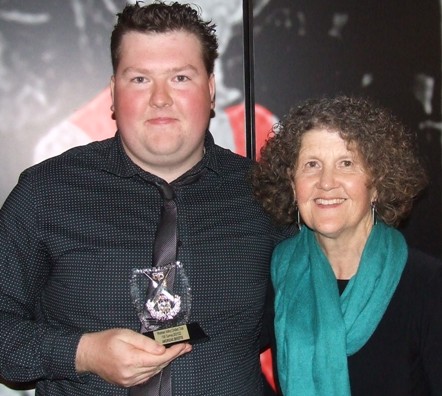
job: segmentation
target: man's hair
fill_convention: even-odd
[[[121,13],[117,14],[118,19],[111,36],[111,55],[113,71],[115,74],[120,60],[120,49],[122,38],[127,32],[154,33],[162,33],[180,31],[188,32],[195,35],[201,43],[203,60],[208,74],[213,74],[215,60],[218,56],[218,43],[215,31],[216,25],[210,21],[203,21],[200,16],[200,13],[189,4],[181,4],[177,2],[167,4],[161,1],[158,1],[152,4],[142,6],[139,1],[135,4],[126,6]]]

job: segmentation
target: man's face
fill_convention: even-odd
[[[120,60],[116,72],[111,81],[111,90],[117,124],[127,155],[141,168],[159,176],[170,182],[174,180],[193,166],[202,158],[205,132],[208,126],[211,110],[214,106],[215,83],[213,75],[208,75],[203,62],[201,44],[196,36],[182,31],[164,33],[148,33],[130,32],[123,36],[120,49]]]

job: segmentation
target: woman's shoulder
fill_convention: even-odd
[[[407,262],[403,275],[404,281],[412,286],[414,293],[426,295],[427,296],[434,293],[437,295],[442,295],[442,262],[441,260],[422,251],[410,247]]]
[[[442,274],[442,261],[436,257],[422,251],[414,248],[409,249],[407,264],[414,273],[423,277],[432,277],[438,274]]]
[[[294,234],[296,235],[292,235],[285,239],[279,242],[275,247],[273,254],[276,256],[283,256],[290,255],[292,254],[294,249],[295,249],[296,242],[299,236],[299,233]]]

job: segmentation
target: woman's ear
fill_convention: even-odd
[[[376,189],[374,188],[371,195],[371,202],[376,202],[378,199],[378,194]]]
[[[288,168],[287,171],[287,175],[290,181],[291,186],[293,193],[294,202],[296,202],[296,194],[294,178],[294,171]]]

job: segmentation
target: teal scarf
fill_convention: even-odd
[[[280,383],[284,396],[346,396],[351,394],[348,374],[347,357],[357,352],[368,340],[378,325],[396,289],[408,256],[407,246],[400,232],[379,222],[373,228],[365,245],[357,273],[349,282],[343,294],[339,295],[336,278],[328,261],[321,249],[313,232],[305,226],[297,236],[284,241],[276,247],[272,259],[272,279],[275,289],[275,324],[278,370]]]

